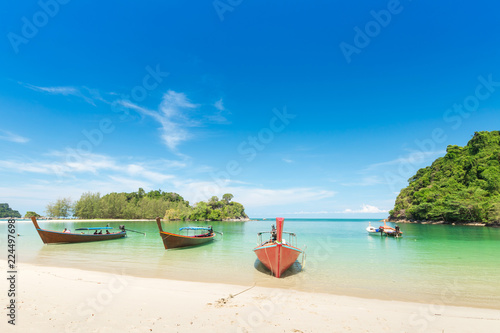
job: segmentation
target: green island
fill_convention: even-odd
[[[223,195],[221,200],[215,195],[206,202],[202,201],[192,206],[183,197],[176,193],[157,190],[146,192],[141,187],[137,192],[121,193],[112,192],[101,197],[100,193],[87,192],[81,195],[80,199],[73,204],[69,198],[58,199],[55,203],[49,203],[46,208],[47,215],[51,217],[67,217],[71,215],[81,219],[153,219],[159,216],[168,221],[240,221],[249,220],[243,205],[232,200],[234,196],[229,193]]]
[[[483,132],[476,132],[466,146],[462,147],[454,145],[447,146],[446,155],[435,160],[432,165],[418,170],[416,174],[408,180],[409,185],[400,192],[396,199],[394,209],[390,211],[389,221],[402,222],[424,222],[433,221],[445,223],[478,223],[498,226],[500,221],[500,131]]]
[[[0,203],[0,218],[4,218],[8,217],[19,218],[21,217],[21,214],[16,210],[14,210],[10,208],[8,203]]]

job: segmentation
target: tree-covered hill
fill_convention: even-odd
[[[390,220],[414,220],[421,221],[426,220],[462,223],[474,222],[491,223],[499,223],[500,219],[500,131],[476,132],[466,146],[462,147],[454,145],[448,146],[446,155],[435,160],[432,165],[421,169],[409,180],[409,185],[401,191],[396,200],[394,209],[390,211]]]
[[[21,214],[16,210],[13,210],[10,208],[8,203],[0,203],[0,218],[10,217],[17,218],[21,218]]]
[[[207,202],[199,202],[193,207],[183,197],[176,193],[157,190],[146,192],[141,188],[136,192],[126,193],[110,193],[101,197],[100,193],[89,192],[82,194],[81,198],[72,206],[69,199],[61,199],[54,203],[46,206],[50,216],[68,216],[70,210],[74,210],[74,216],[86,219],[100,218],[119,219],[152,219],[158,216],[163,217],[168,220],[216,220],[247,219],[243,205],[232,201],[233,194],[225,194],[220,201],[215,195]]]

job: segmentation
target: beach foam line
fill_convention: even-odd
[[[9,325],[5,316],[0,325],[2,332],[155,332],[343,332],[347,331],[360,332],[495,332],[500,326],[500,311],[496,310],[378,300],[318,293],[310,293],[283,289],[181,281],[127,276],[118,272],[114,274],[66,268],[20,264],[18,268],[18,279],[16,300],[18,318],[15,326]],[[7,267],[7,261],[0,261],[1,267]],[[7,284],[2,282],[3,290],[7,291]]]

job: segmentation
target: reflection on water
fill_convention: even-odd
[[[68,267],[150,277],[198,281],[267,286],[368,297],[423,302],[440,302],[442,291],[452,289],[455,295],[454,304],[500,308],[500,287],[497,280],[500,275],[499,255],[500,249],[500,228],[490,228],[435,225],[401,224],[404,237],[398,239],[368,235],[366,230],[369,220],[312,220],[286,219],[285,230],[295,232],[298,238],[297,246],[305,250],[307,254],[303,270],[298,262],[279,279],[274,278],[266,268],[258,262],[252,249],[257,245],[257,232],[269,230],[274,221],[190,223],[163,223],[164,231],[177,232],[180,227],[213,225],[214,230],[225,233],[211,243],[192,248],[165,250],[157,229],[156,222],[109,222],[116,230],[122,223],[129,229],[145,232],[146,236],[129,232],[127,238],[91,243],[48,245],[43,244],[31,223],[17,223],[18,241],[18,257],[20,261],[50,266]],[[40,227],[52,230],[62,230],[66,227],[72,229],[89,226],[90,223],[69,221],[65,223],[40,221]],[[0,237],[5,238],[6,228],[2,228]],[[101,226],[98,222],[93,222],[91,226]],[[372,220],[372,225],[377,226],[379,222]]]

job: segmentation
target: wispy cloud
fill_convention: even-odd
[[[223,113],[226,111],[217,111],[216,113],[204,116],[206,117],[204,118],[208,121],[207,122],[215,124],[229,124],[231,123],[226,117]]]
[[[0,170],[6,170],[18,172],[24,172],[44,174],[54,174],[58,173],[62,166],[58,163],[31,162],[14,161],[6,160],[0,160]]]
[[[82,99],[89,104],[96,106],[95,100],[100,100],[106,102],[100,95],[98,91],[94,89],[90,89],[86,87],[79,88],[71,86],[56,86],[46,87],[33,85],[29,84],[21,83],[23,85],[28,88],[32,90],[46,93],[50,94],[68,96],[74,96]]]
[[[132,177],[139,181],[146,181],[161,184],[167,181],[175,178],[173,175],[164,173],[160,170],[156,170],[137,163],[128,164],[106,155],[96,154],[79,154],[73,150],[69,149],[62,151],[53,151],[45,155],[47,157],[45,161],[40,160],[27,162],[26,161],[4,160],[0,160],[0,169],[15,172],[23,172],[48,175],[53,174],[61,179],[74,177],[86,174],[96,175],[100,175],[105,178],[111,175],[115,176]]]
[[[29,84],[25,84],[25,86],[33,90],[37,91],[46,92],[51,94],[72,95],[79,93],[79,89],[78,91],[75,87],[66,86],[65,88],[64,86],[58,87],[44,87],[36,86]]]
[[[232,123],[227,119],[227,114],[230,114],[230,112],[226,110],[226,109],[223,103],[223,99],[221,98],[213,104],[211,105],[217,110],[215,113],[211,114],[210,113],[206,114],[204,118],[210,123],[219,124],[228,124]]]
[[[127,99],[118,99],[113,102],[137,112],[143,116],[152,118],[160,124],[161,137],[164,144],[171,150],[175,152],[179,144],[192,138],[193,134],[189,130],[189,128],[203,126],[202,121],[196,119],[195,112],[201,106],[190,101],[184,93],[168,90],[163,96],[162,100],[157,110],[152,110],[141,106]],[[81,98],[88,103],[94,106],[96,101],[100,101],[109,104],[113,103],[102,97],[98,90],[85,87],[80,88],[72,86],[56,86],[46,87],[18,82],[22,85],[32,90],[54,95],[73,96]],[[224,107],[222,97],[212,105],[217,111],[214,113],[198,117],[208,123],[226,124],[230,123],[223,113],[227,113]],[[109,95],[118,95],[115,93],[106,93]]]
[[[68,149],[63,151],[53,151],[47,155],[57,157],[60,159],[53,163],[59,166],[59,172],[64,173],[96,173],[103,170],[118,170],[119,167],[114,159],[105,155],[88,153],[82,154],[72,149]]]
[[[293,163],[293,160],[285,158],[282,158],[283,161],[287,163]]]
[[[0,140],[3,140],[18,143],[24,143],[29,142],[29,139],[16,134],[9,131],[1,130],[0,131]]]
[[[339,213],[346,213],[350,214],[351,213],[385,213],[389,212],[387,210],[379,209],[378,207],[366,204],[363,204],[361,209],[354,210],[350,209],[346,209]]]
[[[214,107],[218,110],[220,111],[224,111],[225,109],[224,105],[223,104],[223,100],[222,98],[220,99],[214,103]]]
[[[151,117],[161,125],[161,137],[165,145],[174,152],[179,144],[191,138],[191,135],[186,128],[200,126],[199,122],[191,118],[189,112],[199,107],[198,105],[191,102],[184,93],[180,93],[170,90],[164,95],[158,111],[145,108],[135,104],[127,100],[120,100],[119,103],[123,106],[136,111],[145,116]]]
[[[366,167],[364,171],[370,171],[382,167],[388,167],[386,166],[405,164],[414,165],[421,164],[427,161],[434,160],[436,156],[442,155],[447,152],[443,150],[438,151],[430,151],[426,152],[418,151],[413,151],[406,155],[393,160],[372,164]]]
[[[185,181],[176,180],[173,185],[192,202],[196,202],[209,199],[212,195],[221,195],[225,193],[232,193],[241,202],[245,204],[245,207],[252,208],[268,206],[273,206],[311,202],[316,202],[323,199],[333,197],[337,192],[316,188],[298,188],[276,189],[266,188],[247,185],[232,181],[218,182],[189,180]],[[237,184],[243,186],[236,186]]]
[[[300,212],[284,213],[286,215],[319,215],[332,214],[332,212],[326,211],[298,211]]]
[[[369,176],[367,177],[363,177],[357,181],[349,183],[341,183],[341,185],[349,187],[354,186],[370,186],[380,184],[384,182],[377,176]]]
[[[131,164],[127,166],[127,171],[130,175],[137,176],[142,176],[142,177],[154,182],[158,182],[163,183],[168,180],[170,180],[176,178],[172,175],[164,174],[146,169],[146,168],[140,165],[135,164]]]

